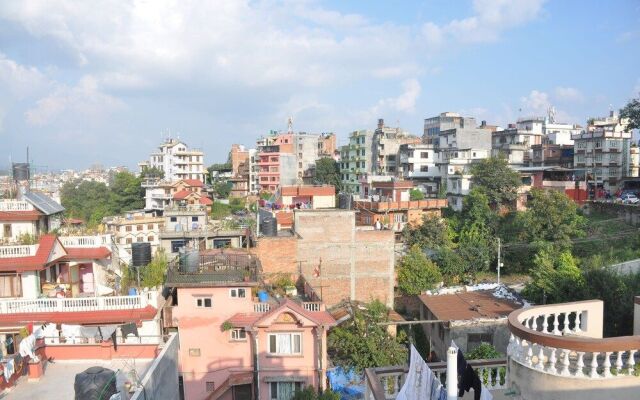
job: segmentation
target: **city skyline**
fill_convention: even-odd
[[[232,142],[253,145],[256,138],[272,129],[285,130],[287,116],[293,116],[295,131],[335,132],[343,145],[349,131],[374,128],[378,118],[420,136],[424,119],[444,111],[452,111],[504,126],[520,117],[544,114],[550,105],[556,106],[558,121],[584,125],[588,117],[606,115],[610,109],[617,110],[640,92],[639,57],[634,45],[640,38],[640,5],[627,0],[613,4],[533,1],[511,2],[478,0],[451,4],[442,1],[403,3],[402,8],[383,3],[299,2],[227,2],[218,5],[196,4],[135,3],[131,5],[29,3],[0,4],[0,166],[23,160],[27,145],[36,164],[48,166],[52,170],[87,167],[93,164],[137,166],[168,132],[205,152],[206,165],[224,160]]]

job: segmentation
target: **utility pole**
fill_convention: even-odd
[[[497,238],[498,242],[498,246],[497,263],[497,283],[500,284],[500,273],[502,264],[501,259],[501,242],[500,238]]]

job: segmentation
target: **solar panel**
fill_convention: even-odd
[[[65,211],[64,207],[49,197],[40,193],[29,192],[24,194],[24,199],[31,203],[35,207],[39,210],[46,215],[50,215]]]

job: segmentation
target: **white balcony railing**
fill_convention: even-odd
[[[92,248],[97,247],[110,246],[112,242],[111,235],[106,235],[84,236],[73,236],[59,237],[60,240],[63,246],[68,247],[79,247]]]
[[[26,201],[10,200],[0,201],[0,211],[4,211],[8,212],[15,211],[33,211],[34,207],[30,203]]]
[[[322,302],[303,302],[302,304],[304,309],[307,311],[316,312],[323,311]]]
[[[269,311],[270,309],[270,304],[268,303],[254,303],[254,312],[261,313],[265,313]]]
[[[621,378],[635,374],[636,356],[640,347],[640,337],[635,336],[608,338],[602,338],[603,303],[599,300],[586,301],[543,306],[537,306],[512,312],[509,317],[511,336],[507,352],[512,360],[524,366],[542,373],[556,376],[587,379],[608,379]]]
[[[38,245],[15,245],[13,246],[0,246],[0,258],[26,257],[35,255],[38,249]]]
[[[0,314],[25,313],[56,312],[75,312],[98,311],[119,310],[142,309],[150,305],[157,308],[157,297],[158,293],[154,291],[150,291],[134,296],[89,297],[83,298],[57,298],[0,300]]]

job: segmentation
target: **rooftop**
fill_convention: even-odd
[[[496,297],[494,291],[490,290],[480,290],[478,291],[464,292],[440,295],[420,295],[419,297],[422,302],[434,315],[436,319],[450,321],[455,321],[479,319],[490,319],[505,318],[513,311],[523,306],[512,300]]]
[[[218,251],[212,250],[184,254],[170,264],[167,273],[166,285],[172,287],[191,287],[224,286],[230,284],[238,285],[255,286],[258,278],[259,264],[257,257],[241,250],[234,250],[222,249]]]

